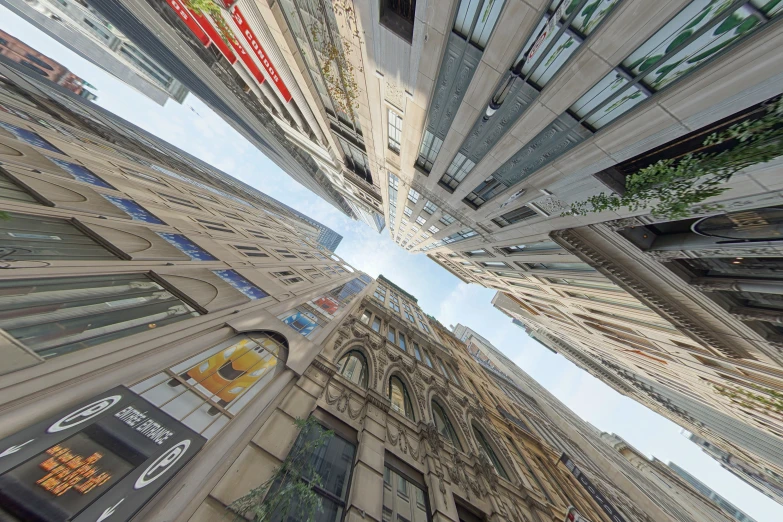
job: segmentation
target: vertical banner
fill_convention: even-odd
[[[178,0],[166,0],[166,3],[172,8],[204,46],[208,46],[210,42],[210,38],[204,31],[191,14],[189,10]]]
[[[233,18],[240,31],[254,53],[262,64],[270,78],[282,96],[286,103],[290,101],[292,97],[284,82],[280,78],[274,66],[254,33],[248,23],[238,6],[234,6],[231,12]]]
[[[251,57],[237,40],[235,36],[222,17],[218,18],[212,17],[215,23],[221,32],[226,38],[235,52],[240,58],[246,67],[259,84],[262,84],[265,80],[265,78],[261,71]]]
[[[203,29],[224,57],[233,65],[237,60],[236,56],[224,40],[224,36],[222,36],[205,15],[197,13],[189,9],[189,12]],[[226,40],[230,40],[230,37],[225,37]]]

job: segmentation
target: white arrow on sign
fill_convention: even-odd
[[[113,506],[106,509],[102,514],[97,520],[96,522],[101,522],[106,519],[110,517],[111,515],[115,513],[116,508],[124,501],[124,498],[123,498]]]
[[[20,445],[12,446],[10,447],[1,453],[0,454],[0,458],[10,455],[17,452],[23,447],[28,444],[34,441],[36,439],[32,439]]]

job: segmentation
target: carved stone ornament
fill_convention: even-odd
[[[396,423],[387,416],[387,431],[386,431],[389,441],[395,446],[399,446],[400,450],[405,454],[407,454],[409,450],[411,456],[418,461],[424,454],[420,452],[421,446],[421,439],[416,447],[413,446],[409,440],[406,428]]]
[[[493,489],[497,488],[498,484],[498,477],[494,466],[489,458],[483,450],[481,449],[475,459],[476,462],[474,468],[478,475],[482,476]]]
[[[329,377],[329,378],[333,376],[336,372],[335,368],[324,363],[317,358],[312,361],[312,366]]]
[[[336,396],[331,393],[331,381],[326,388],[325,399],[328,404],[333,406],[341,413],[347,412],[350,418],[355,420],[361,415],[364,408],[364,404],[360,405],[358,409],[351,408],[351,401],[354,397],[352,392],[347,388],[342,388]]]
[[[640,226],[644,226],[646,224],[637,217],[631,217],[627,218],[623,218],[615,220],[611,220],[603,223],[603,225],[607,226],[610,230],[615,231],[630,227]]]
[[[426,441],[430,448],[431,453],[437,457],[438,452],[444,448],[444,443],[434,423],[430,422],[431,423],[421,423],[420,433],[422,440]]]

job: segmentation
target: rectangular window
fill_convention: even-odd
[[[242,221],[244,221],[242,217],[239,215],[235,213],[227,211],[221,210],[219,210],[220,213],[226,217]]]
[[[280,257],[287,258],[291,258],[295,259],[298,257],[290,251],[286,249],[274,249],[274,250]]]
[[[514,254],[526,251],[537,251],[560,250],[561,248],[558,244],[552,241],[542,241],[537,243],[516,245],[512,245],[500,248],[505,254]]]
[[[420,225],[423,225],[426,221],[425,217],[419,216],[416,219],[416,223]]]
[[[104,198],[129,215],[132,220],[140,221],[152,224],[164,225],[167,224],[145,209],[135,201],[125,198],[118,197],[105,194],[101,194]]]
[[[157,177],[152,175],[131,169],[126,167],[122,167],[122,171],[127,175],[134,178],[154,183],[165,186],[168,185],[163,181]]]
[[[185,236],[180,234],[157,232],[158,235],[172,245],[188,256],[191,260],[198,261],[215,261],[218,259],[207,252]]]
[[[407,351],[406,342],[406,340],[404,334],[400,333],[398,335],[398,342],[399,346],[403,351]]]
[[[415,324],[415,319],[413,315],[410,312],[406,311],[405,310],[405,315],[407,319],[411,322]]]
[[[178,298],[163,286],[142,274],[21,279],[0,281],[0,328],[46,359],[156,328],[199,315],[193,308]]]
[[[422,350],[423,352],[425,362],[429,368],[434,368],[434,367],[433,363],[429,354],[426,350]]]
[[[450,379],[448,372],[444,364],[440,358],[437,358],[438,367],[445,378],[448,380]]]
[[[400,152],[401,137],[402,125],[402,118],[390,109],[388,111],[388,148],[399,155]]]
[[[362,323],[367,324],[369,324],[370,319],[372,315],[372,313],[368,310],[364,310],[360,319]]]
[[[414,354],[417,360],[422,361],[422,357],[421,350],[418,344],[414,342],[413,341],[413,346]]]
[[[208,229],[220,232],[229,233],[235,233],[227,224],[220,222],[213,221],[204,219],[196,218],[196,221],[200,223],[204,227]]]
[[[428,522],[430,518],[425,491],[405,476],[386,465],[384,472],[383,516],[382,520],[392,522]]]
[[[414,203],[414,204],[417,203],[420,197],[420,193],[415,190],[411,188],[410,187],[408,195],[408,199]]]
[[[412,210],[412,209],[406,206],[404,210],[404,215],[408,217],[411,217],[413,211]]]
[[[438,208],[435,204],[428,200],[427,200],[422,210],[428,214],[432,214],[438,210]]]
[[[427,324],[422,321],[420,321],[421,328],[427,333],[429,334],[430,333],[430,329],[428,328]]]
[[[429,173],[443,143],[443,140],[432,134],[429,130],[425,130],[416,163],[417,168],[418,167],[426,173]]]
[[[73,179],[99,187],[117,190],[113,186],[106,182],[90,170],[83,166],[70,162],[49,157],[49,160],[60,167],[64,171],[71,175]]]
[[[454,191],[473,168],[475,163],[462,154],[458,152],[445,172],[439,181],[439,185],[450,192]]]
[[[525,205],[504,214],[492,220],[492,222],[502,228],[516,223],[522,221],[530,219],[539,215],[539,214]]]
[[[255,237],[262,239],[268,240],[270,239],[268,235],[260,231],[250,229],[246,229],[246,231]]]
[[[234,244],[233,247],[239,251],[244,255],[250,257],[257,257],[266,258],[271,257],[267,253],[257,246],[245,245]]]
[[[450,215],[446,213],[443,213],[439,221],[444,225],[447,226],[455,222],[455,218]]]
[[[198,210],[201,210],[201,207],[191,200],[177,196],[162,193],[158,193],[162,198],[171,203],[187,207]]]
[[[387,332],[387,338],[390,342],[395,343],[396,339],[395,338],[395,331],[391,328],[389,328]]]
[[[380,331],[381,324],[381,320],[380,318],[376,316],[373,321],[372,325],[372,329],[376,332]]]
[[[253,300],[265,298],[270,295],[234,270],[213,270],[212,272],[247,297]]]
[[[490,200],[508,188],[506,184],[490,176],[480,184],[469,194],[462,200],[467,205],[474,209],[480,208],[485,202]]]
[[[0,257],[7,261],[73,259],[94,260],[117,259],[117,257],[69,222],[63,219],[8,212],[9,219],[0,220]]]
[[[335,433],[328,440],[324,446],[310,451],[309,464],[322,479],[322,487],[314,486],[308,482],[308,477],[298,477],[311,486],[312,491],[316,493],[321,499],[321,510],[316,517],[316,522],[338,522],[342,520],[348,494],[356,447],[348,441]],[[300,448],[306,448],[308,443],[319,437],[327,429],[317,425],[315,430],[301,432],[294,444],[292,451],[296,451]],[[304,520],[303,516],[294,508],[285,521]],[[271,486],[269,494],[273,494],[280,489],[281,484],[277,482]],[[276,522],[285,522],[278,516],[272,516],[271,521]]]

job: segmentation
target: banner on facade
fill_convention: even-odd
[[[285,84],[279,76],[277,71],[257,37],[250,27],[238,6],[234,6],[231,12],[234,21],[253,52],[259,60],[268,75],[282,96],[286,103],[290,101],[292,97]]]
[[[626,522],[622,515],[614,507],[580,470],[567,454],[563,453],[559,459],[590,495],[594,500],[613,522]]]
[[[194,18],[189,10],[178,0],[166,0],[166,3],[176,12],[178,16],[188,27],[196,37],[204,46],[208,46],[211,42],[209,37]]]
[[[198,23],[207,34],[214,44],[225,58],[233,65],[237,60],[236,56],[226,42],[229,38],[219,33],[217,28],[215,28],[209,18],[203,14],[197,13],[189,9],[189,13],[193,16]]]
[[[0,441],[0,509],[13,520],[26,521],[120,522],[128,520],[182,468],[203,446],[206,439],[125,387],[120,386],[85,401]]]

